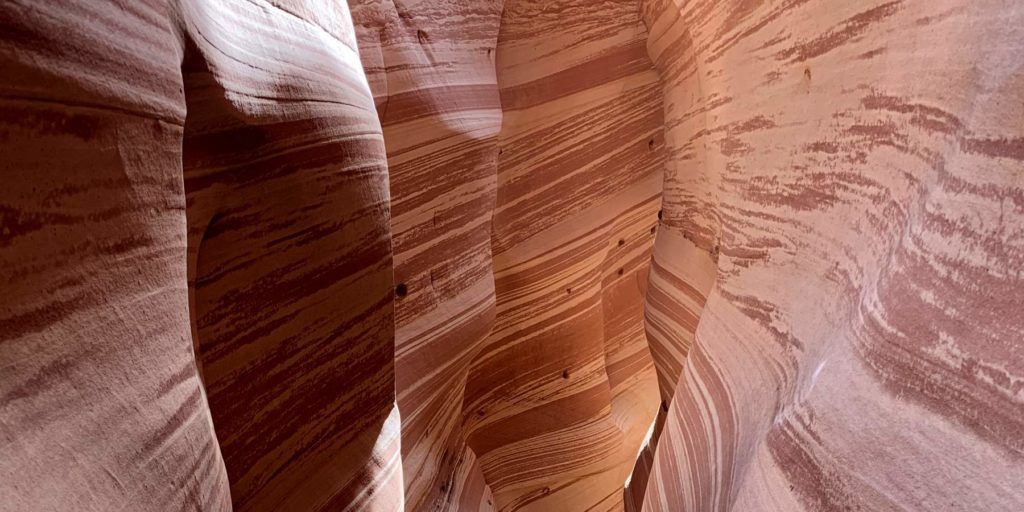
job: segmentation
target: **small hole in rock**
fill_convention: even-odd
[[[650,232],[652,235],[656,233],[656,226],[652,226],[650,230]]]
[[[649,142],[649,149],[653,149],[655,145],[655,141],[654,139],[650,139]]]
[[[663,218],[663,210],[659,210],[657,216],[659,220],[662,220]]]
[[[566,369],[561,374],[563,379],[569,379],[570,373],[568,369]]]
[[[662,401],[661,403],[661,407],[663,411],[668,412],[669,408],[667,403],[666,401]]]
[[[566,292],[567,294],[571,294],[572,293],[572,289],[570,288],[566,288]]]
[[[405,283],[401,283],[396,286],[395,291],[395,295],[400,298],[402,298],[406,296],[408,292],[408,288]]]
[[[429,38],[426,32],[422,30],[418,30],[417,33],[417,37],[420,43],[424,44],[428,42]]]
[[[624,274],[624,270],[623,268],[619,268],[617,272],[618,275],[621,276]]]
[[[620,247],[625,245],[625,240],[623,239],[619,239],[618,242],[618,244]]]

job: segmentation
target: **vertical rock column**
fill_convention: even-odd
[[[392,280],[388,182],[381,130],[361,67],[347,5],[342,1],[308,1],[277,4],[229,0],[185,3],[183,10],[188,45],[183,64],[188,113],[185,126],[184,158],[198,350],[215,424],[230,478],[236,510],[402,510],[399,416],[394,404]]]
[[[359,36],[361,54],[380,114],[387,150],[391,189],[397,293],[396,310],[396,366],[398,401],[402,418],[403,462],[408,510],[489,510],[493,503],[473,451],[465,445],[463,398],[470,361],[477,355],[494,319],[494,284],[491,251],[491,221],[495,199],[497,136],[502,121],[494,65],[494,54],[502,3],[495,0],[464,2],[350,0]]]
[[[181,159],[185,106],[180,62],[184,47],[166,2],[142,1],[119,5],[99,0],[92,2],[5,2],[0,5],[0,258],[0,507],[4,512],[86,510],[231,511],[228,483],[202,385],[197,372],[190,333],[186,273],[186,218]]]
[[[655,261],[667,271],[655,273],[647,313],[656,360],[659,346],[690,346],[680,369],[646,493],[645,511],[774,510],[1017,510],[1021,509],[1024,358],[1019,339],[1024,335],[1024,130],[1024,80],[1020,57],[1024,48],[1024,5],[1003,1],[692,1],[645,0],[650,50],[665,90],[667,165],[664,230],[659,235]],[[701,315],[691,342],[689,320],[694,313]],[[688,287],[707,295],[703,309]]]
[[[499,150],[497,204],[492,227],[497,304],[496,325],[471,370],[466,399],[470,445],[480,458],[483,471],[501,510],[613,510],[621,508],[623,485],[658,405],[655,373],[642,331],[641,301],[661,185],[662,109],[657,78],[647,57],[636,2],[544,1],[506,1],[497,50],[497,68],[504,116]]]
[[[387,173],[380,126],[358,56],[346,4],[337,1],[277,2],[228,0],[223,2],[7,2],[0,6],[0,146],[5,187],[0,193],[0,493],[0,510],[232,510],[295,510],[402,510],[398,414],[394,404],[392,280]],[[197,352],[209,399],[197,370]]]

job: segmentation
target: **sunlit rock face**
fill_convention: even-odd
[[[463,399],[470,363],[479,353],[495,317],[494,275],[491,254],[491,219],[494,209],[497,174],[497,135],[503,122],[493,61],[502,4],[497,1],[462,2],[351,0],[352,10],[359,38],[359,48],[384,131],[390,179],[395,281],[399,296],[395,303],[395,356],[396,386],[402,419],[402,451],[407,510],[491,510],[494,504],[475,454],[466,444]]]
[[[620,510],[623,485],[658,404],[655,375],[642,330],[641,304],[661,187],[662,108],[657,77],[644,47],[645,34],[635,2],[596,2],[578,1],[505,1],[495,61],[504,117],[499,142],[497,199],[492,225],[497,314],[494,327],[470,371],[465,407],[469,411],[468,438],[501,510]]]
[[[0,135],[3,159],[0,331],[0,510],[231,510],[300,510],[340,510],[356,502],[371,510],[397,510],[402,506],[399,418],[394,403],[392,273],[386,164],[380,127],[358,57],[353,29],[345,3],[312,1],[281,4],[228,0],[221,2],[5,2],[0,8]]]
[[[1019,510],[1023,501],[1024,357],[1020,343],[1024,329],[1024,124],[1024,6],[1014,2],[894,1],[690,2],[644,1],[642,14],[651,34],[647,45],[661,77],[666,113],[666,164],[663,225],[658,237],[646,314],[656,362],[660,347],[676,347],[685,358],[669,365],[678,379],[646,492],[636,490],[646,511],[779,510]]]
[[[618,511],[1021,510],[1024,500],[1024,64],[1024,5],[1006,1],[646,0],[282,0],[17,2],[0,4],[0,403],[0,511],[127,510],[274,511]]]
[[[362,57],[384,130],[391,181],[396,283],[405,295],[396,301],[396,367],[407,505],[410,510],[443,510],[621,508],[622,486],[657,407],[656,381],[642,328],[642,299],[661,183],[661,108],[657,78],[643,45],[645,34],[634,1],[597,6],[587,3],[422,2],[352,2]],[[552,53],[539,61],[537,48],[550,48]],[[572,43],[582,33],[593,40],[583,44]]]

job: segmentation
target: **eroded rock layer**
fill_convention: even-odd
[[[1024,6],[1010,0],[601,0],[180,0],[11,2],[0,3],[0,299],[0,511],[49,510],[638,511],[1019,510],[1024,504],[1024,124]]]
[[[645,34],[635,2],[548,1],[506,0],[497,47],[497,73],[504,116],[499,144],[497,199],[492,228],[497,308],[495,326],[472,367],[467,392],[469,443],[480,459],[483,472],[501,510],[620,510],[623,484],[657,407],[656,378],[642,330],[641,303],[660,192],[662,111],[657,77],[644,49]]]
[[[398,510],[402,505],[398,415],[394,405],[392,275],[387,175],[380,127],[358,57],[353,28],[344,2],[281,2],[229,0],[222,2],[6,2],[0,6],[0,141],[3,157],[0,335],[0,510],[231,510],[312,510]]]
[[[396,386],[402,419],[402,454],[408,510],[490,510],[494,505],[474,452],[465,444],[463,397],[470,363],[479,352],[493,322],[495,302],[490,224],[495,202],[497,138],[502,119],[493,60],[502,6],[498,1],[461,2],[352,0],[363,63],[374,94],[386,141],[391,193],[395,283],[399,293],[396,303]]]
[[[394,407],[391,246],[388,219],[389,197],[380,126],[363,78],[352,24],[344,3],[322,2],[259,5],[246,0],[184,3],[186,45],[182,67],[187,113],[184,129],[184,170],[197,353],[237,510],[338,510],[361,499],[392,509],[400,506],[401,466],[398,411]]]
[[[182,182],[182,142],[185,108],[180,69],[181,43],[167,22],[169,14],[158,2],[137,2],[121,10],[105,2],[0,3],[0,154],[3,184],[0,214],[0,509],[7,511],[114,510],[124,507],[157,510],[231,510],[228,481],[192,352],[186,279],[185,197]],[[102,33],[118,31],[136,43],[126,46]]]
[[[401,412],[407,505],[411,510],[555,508],[620,507],[621,487],[657,406],[654,372],[643,335],[641,307],[659,187],[661,112],[656,76],[643,48],[644,34],[634,2],[620,2],[612,9],[572,2],[536,4],[401,2],[354,2],[362,56],[384,128],[391,177],[396,283],[403,295],[397,302],[397,387]],[[594,33],[595,41],[572,48],[572,32],[554,30],[561,24]],[[567,46],[533,69],[534,48]],[[531,23],[542,11],[549,31]]]
[[[669,162],[666,168],[663,227],[657,241],[647,313],[653,353],[686,354],[665,364],[674,378],[672,406],[657,448],[643,509],[650,511],[772,510],[1018,510],[1023,502],[1024,360],[1020,342],[1024,329],[1024,127],[1023,6],[1016,2],[896,1],[698,1],[682,3],[657,0],[643,2],[651,56],[657,65],[664,93]]]

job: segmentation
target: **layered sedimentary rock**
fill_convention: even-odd
[[[397,412],[394,406],[391,258],[387,177],[380,127],[358,58],[352,25],[344,2],[218,2],[7,2],[0,9],[0,91],[3,167],[0,326],[0,510],[231,510],[340,510],[355,504],[374,510],[400,510],[402,498]]]
[[[470,445],[480,459],[483,472],[501,510],[613,510],[621,508],[622,487],[658,404],[655,375],[642,330],[641,301],[661,185],[661,103],[657,77],[643,45],[646,37],[635,2],[545,1],[505,1],[495,61],[504,116],[499,143],[497,200],[492,227],[497,306],[495,325],[471,370],[466,399]]]
[[[502,120],[493,60],[501,12],[499,1],[457,2],[352,0],[353,15],[359,35],[359,47],[384,131],[390,178],[395,281],[399,296],[396,301],[395,344],[396,387],[402,419],[402,456],[408,510],[490,510],[494,505],[475,454],[465,443],[463,398],[469,367],[493,324],[495,303],[490,224],[495,202],[497,139]]]
[[[6,2],[0,8],[0,284],[0,510],[404,510],[417,511],[1018,510],[1024,502],[1024,358],[1019,343],[1024,333],[1024,6],[1009,1],[643,0],[183,0],[137,2]]]
[[[0,205],[0,271],[3,293],[0,303],[0,510],[113,510],[127,506],[156,510],[230,510],[228,481],[192,352],[186,277],[185,197],[182,182],[181,150],[185,113],[180,66],[181,44],[167,23],[169,14],[155,2],[139,2],[126,9],[114,9],[104,2],[73,5],[5,2],[0,8],[0,142],[4,185]],[[104,31],[120,31],[136,43],[128,46],[104,35]]]
[[[643,510],[1019,510],[1021,503],[1024,356],[1019,343],[1024,332],[1024,244],[1024,81],[1020,56],[1024,46],[1024,8],[1015,2],[895,1],[686,2],[645,1],[643,11],[664,93],[669,161],[666,170],[663,229],[658,234],[647,313],[654,354],[669,346],[686,358],[668,365],[679,377],[647,490]]]
[[[401,495],[401,459],[399,449],[399,418],[394,405],[391,244],[388,222],[389,196],[380,127],[362,75],[353,28],[343,2],[319,2],[258,5],[242,0],[185,4],[186,45],[182,69],[188,114],[185,121],[184,170],[197,351],[237,510],[339,510],[362,499],[390,511],[399,507]]]
[[[643,46],[644,35],[634,2],[619,2],[612,8],[570,2],[535,4],[401,2],[355,2],[354,15],[360,34],[360,50],[384,128],[391,177],[396,283],[405,296],[398,299],[396,369],[402,428],[407,506],[412,510],[570,507],[619,504],[624,480],[657,404],[653,369],[643,336],[641,306],[658,197],[661,114],[656,78]],[[537,46],[556,48],[571,41],[575,30],[591,31],[595,41],[553,53],[539,67],[530,66]],[[527,304],[511,307],[525,291],[534,296]],[[532,23],[543,10],[549,30]],[[498,494],[493,500],[483,482],[491,482]],[[528,256],[544,251],[549,257],[532,261]],[[552,453],[550,441],[560,442],[564,449]],[[522,383],[512,374],[536,374]],[[497,277],[498,330],[494,332]]]

